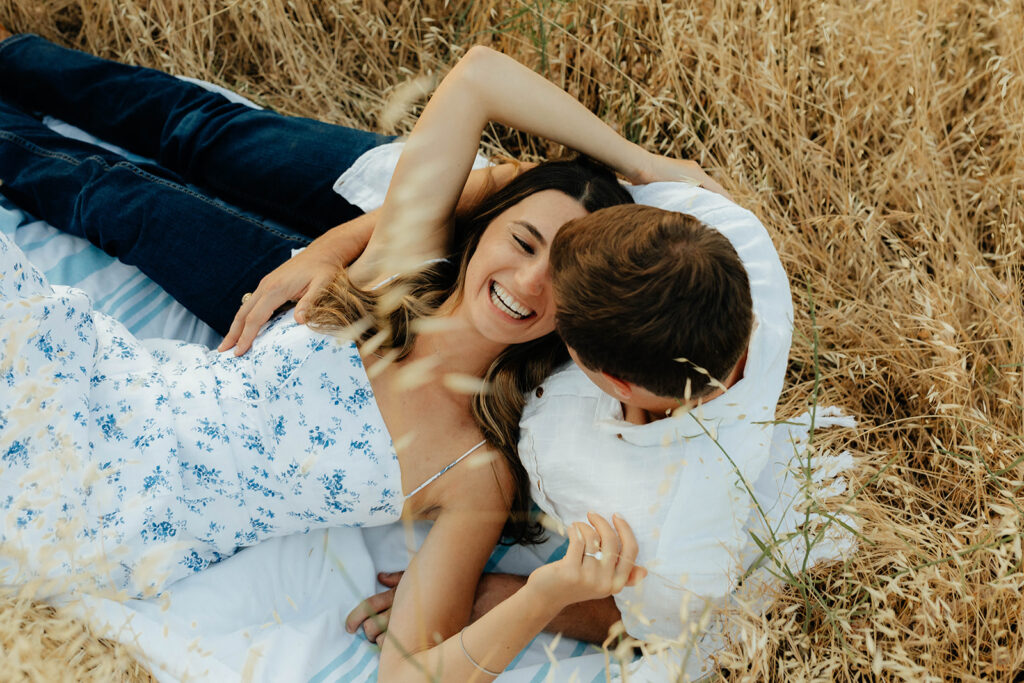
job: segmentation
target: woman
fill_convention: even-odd
[[[91,313],[88,302],[72,290],[53,293],[4,242],[4,338],[34,340],[27,367],[17,367],[7,386],[48,373],[50,394],[40,400],[21,392],[8,400],[6,416],[27,408],[68,418],[69,423],[32,439],[11,420],[4,422],[8,452],[6,528],[27,534],[24,563],[39,565],[40,532],[61,540],[47,559],[73,573],[84,541],[92,541],[121,583],[143,590],[159,586],[183,565],[195,568],[267,535],[328,524],[394,521],[399,516],[436,520],[398,593],[380,667],[387,681],[439,670],[454,681],[500,670],[563,605],[610,594],[637,577],[635,544],[625,522],[591,517],[592,526],[578,524],[565,560],[536,571],[527,586],[489,616],[464,629],[478,576],[521,490],[511,460],[484,460],[484,466],[455,465],[479,447],[481,435],[506,454],[511,447],[509,420],[488,420],[488,402],[478,401],[479,428],[470,417],[471,398],[443,383],[417,384],[412,368],[439,367],[446,376],[488,377],[511,388],[497,410],[514,413],[523,389],[543,376],[544,363],[524,371],[516,359],[517,345],[549,346],[553,316],[546,274],[546,246],[560,225],[618,197],[586,205],[555,189],[530,190],[528,180],[515,185],[478,220],[487,229],[469,234],[456,288],[437,288],[438,273],[415,273],[413,302],[382,314],[377,304],[401,288],[389,276],[449,251],[449,225],[485,123],[496,119],[590,152],[635,180],[649,179],[652,157],[614,134],[567,95],[508,58],[476,48],[447,76],[410,136],[369,246],[348,272],[354,286],[340,282],[322,297],[311,318],[322,328],[358,323],[357,314],[373,314],[358,350],[278,318],[245,359],[207,355],[194,347],[155,344],[145,348],[111,321]],[[39,215],[70,213],[87,234],[94,223],[80,191],[71,198],[46,191],[49,176],[28,182],[4,175],[4,190]],[[232,476],[174,452],[177,425],[159,422],[162,411],[200,436],[198,450],[221,448],[222,441],[245,445],[240,470]],[[21,111],[4,104],[4,157],[32,174],[34,157],[53,157],[30,139],[45,137]],[[309,418],[301,405],[317,398],[340,405],[357,419],[344,424]],[[44,450],[88,456],[85,467],[64,460],[49,479],[29,480]],[[355,476],[324,461],[342,434],[363,464]],[[145,468],[127,458],[102,460],[89,437],[110,447],[135,435],[130,445]],[[131,183],[147,171],[115,164],[129,176],[107,201],[132,200]],[[89,149],[84,157],[70,157],[67,182],[88,162],[103,168],[105,158]],[[60,491],[59,505],[20,504],[19,495]],[[43,48],[21,38],[0,44],[0,56]],[[93,406],[97,386],[105,402],[102,416],[70,410],[72,404]],[[102,351],[95,365],[72,377],[69,360],[88,362],[95,347]],[[220,424],[196,413],[197,407],[226,411]],[[58,324],[73,322],[72,339],[54,339]],[[103,554],[102,542],[105,538],[132,539]],[[192,197],[197,213],[213,210],[207,197]],[[232,529],[223,519],[238,518],[237,507],[244,507],[243,522]],[[274,522],[282,500],[290,524]],[[125,413],[144,421],[129,427],[120,419]],[[156,176],[146,182],[167,187],[168,179]],[[150,453],[171,454],[154,466]],[[338,376],[322,369],[355,368]],[[187,513],[210,526],[200,530]],[[417,319],[431,320],[431,325],[407,325]],[[146,576],[147,566],[167,575]],[[5,552],[18,539],[5,538]]]

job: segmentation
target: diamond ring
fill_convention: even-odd
[[[584,557],[591,557],[600,562],[603,558],[603,553],[599,550],[591,554],[590,552],[584,553]]]

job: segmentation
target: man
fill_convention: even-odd
[[[768,235],[753,215],[715,194],[671,183],[632,188],[636,201],[686,213],[636,207],[606,209],[608,220],[585,233],[571,224],[561,230],[552,247],[552,272],[557,306],[557,326],[576,362],[551,377],[530,396],[521,422],[520,455],[530,476],[531,493],[540,508],[560,525],[583,519],[588,511],[619,514],[633,526],[641,548],[638,560],[651,573],[645,582],[599,604],[577,605],[548,628],[599,643],[620,615],[629,634],[647,642],[672,641],[678,653],[696,645],[702,615],[732,592],[749,558],[750,530],[760,515],[752,497],[753,485],[769,463],[775,407],[782,387],[792,332],[792,306],[787,278]],[[475,612],[485,611],[521,586],[526,577],[492,576],[483,579]],[[349,616],[349,625],[357,624],[369,611],[387,608],[386,592]],[[712,643],[706,643],[686,668],[697,674]],[[369,635],[377,635],[380,626],[367,624]]]

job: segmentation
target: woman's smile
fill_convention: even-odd
[[[487,227],[470,261],[466,275],[466,311],[474,327],[486,338],[504,344],[522,343],[539,338],[553,331],[555,309],[548,270],[549,245],[562,225],[588,213],[576,200],[557,190],[543,190],[527,197],[496,217]]]
[[[491,300],[497,309],[505,314],[515,320],[520,321],[536,316],[535,312],[523,304],[510,293],[499,283],[492,281],[490,287]]]

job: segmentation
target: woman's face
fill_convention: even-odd
[[[548,270],[548,256],[551,242],[560,227],[569,221],[587,215],[587,211],[574,199],[556,190],[545,190],[529,196],[500,214],[488,225],[467,267],[464,297],[465,310],[476,329],[489,340],[505,344],[524,343],[553,332],[555,309]]]

